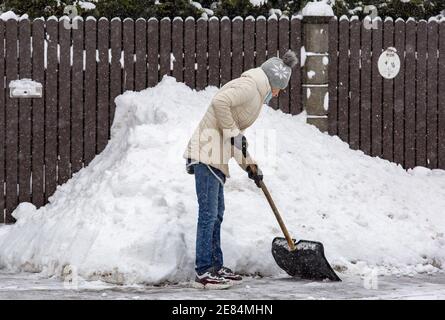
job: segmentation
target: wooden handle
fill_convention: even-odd
[[[266,186],[263,181],[259,181],[260,186],[262,190],[265,195],[268,202],[275,216],[284,235],[288,243],[290,250],[292,251],[296,250],[296,247],[286,227],[276,206]],[[256,171],[255,166],[249,165],[250,168],[255,175]]]

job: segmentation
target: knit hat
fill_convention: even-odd
[[[261,66],[262,69],[268,77],[271,88],[276,88],[285,89],[287,86],[292,72],[292,68],[297,64],[298,60],[294,51],[288,50],[281,59],[277,57],[273,57],[264,62]]]

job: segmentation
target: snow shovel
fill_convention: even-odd
[[[301,240],[296,243],[296,240],[291,238],[274,202],[266,186],[263,181],[259,181],[260,186],[267,199],[285,237],[276,237],[272,243],[272,254],[278,266],[288,273],[291,277],[298,277],[302,279],[319,280],[323,280],[328,279],[332,281],[341,281],[330,265],[325,256],[323,244],[319,242],[305,240]],[[253,173],[255,173],[255,166],[249,166]]]

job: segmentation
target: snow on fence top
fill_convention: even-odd
[[[19,21],[19,20],[23,20],[28,19],[28,15],[26,14],[25,14],[21,16],[17,15],[12,11],[8,11],[1,14],[0,15],[0,20],[6,21],[11,19]]]
[[[168,17],[158,18],[154,17],[146,18],[141,17],[136,19],[130,17],[126,18],[114,17],[109,21],[165,21],[190,21],[188,20],[197,21],[201,20],[210,21],[221,21],[225,20],[234,21],[241,20],[248,21],[255,20],[253,21],[270,20],[286,20],[303,19],[304,15],[298,14],[289,16],[285,15],[278,15],[274,13],[266,17],[262,15],[255,17],[251,15],[245,17],[237,16],[233,18],[226,16],[221,17],[204,15],[195,19],[193,16],[183,17],[178,16],[173,18]],[[7,12],[0,15],[0,20],[5,21],[12,20],[21,21],[25,20],[34,21],[40,20],[45,21],[62,21],[72,19],[72,21],[97,21],[108,20],[108,17],[102,17],[86,16],[88,17],[76,16],[72,18],[65,15],[59,17],[55,16],[47,17],[49,18],[40,17],[29,19],[28,15],[18,16]],[[445,21],[445,17],[434,16],[427,20],[423,19],[417,20],[411,17],[406,20],[402,18],[397,18],[395,22],[403,21],[404,22],[436,22],[441,23]],[[340,21],[354,21],[359,20],[359,16],[350,16],[344,15],[339,17],[333,16],[336,19]],[[369,16],[365,16],[362,21],[383,21],[380,16],[373,18]],[[393,17],[385,17],[384,21],[394,21]],[[307,15],[306,16],[311,17],[311,15]]]
[[[278,20],[278,18],[276,14],[275,13],[271,15],[268,17],[268,20]]]

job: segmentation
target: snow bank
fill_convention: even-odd
[[[60,275],[66,266],[75,267],[81,277],[120,283],[161,283],[165,281],[183,281],[193,277],[197,207],[193,176],[186,174],[182,154],[189,138],[217,89],[213,86],[197,92],[167,76],[155,87],[139,92],[127,92],[116,98],[117,107],[111,140],[103,152],[65,184],[58,187],[49,204],[37,210],[32,204],[22,203],[13,214],[18,220],[15,225],[0,227],[0,265],[12,270],[41,271],[48,275]],[[408,172],[390,162],[366,156],[361,152],[350,150],[347,144],[306,124],[304,115],[292,116],[265,107],[259,119],[247,132],[253,153],[263,168],[266,183],[292,235],[297,238],[323,241],[328,259],[337,268],[356,275],[376,265],[391,273],[431,271],[445,261],[445,222],[443,210],[445,206],[445,171],[420,168]],[[276,265],[270,252],[272,239],[282,234],[262,193],[235,164],[231,163],[232,177],[226,183],[226,211],[222,231],[222,242],[226,264],[240,272],[274,275],[282,272]],[[276,160],[261,151],[257,144],[266,134],[276,145]]]
[[[305,16],[334,16],[334,14],[332,8],[329,4],[327,4],[326,0],[322,0],[320,1],[316,1],[308,2],[306,5],[302,10],[302,15]]]

